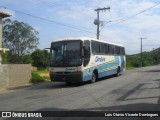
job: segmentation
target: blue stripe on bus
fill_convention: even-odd
[[[122,72],[124,71],[124,65],[125,61],[124,60],[124,56],[119,57],[121,58],[121,64],[120,69],[121,67],[120,72]]]
[[[91,80],[92,76],[93,75],[88,75],[83,77],[83,81],[86,81]]]
[[[106,71],[99,73],[99,78],[107,76],[112,75],[117,73],[117,68],[115,69]]]
[[[107,76],[112,75],[117,73],[117,69],[112,69],[114,70],[109,70],[102,72],[99,73],[99,78]],[[92,76],[93,75],[86,75],[88,76],[84,76],[83,80],[84,78],[84,82],[85,81],[91,80]]]
[[[114,61],[111,63],[107,63],[97,67],[90,68],[86,70],[83,71],[83,81],[91,80],[93,71],[94,70],[96,69],[101,72],[98,73],[99,77],[98,75],[99,78],[114,74],[118,73],[117,72],[117,68],[115,68],[111,70],[107,70],[107,68],[111,68],[115,66],[119,66],[119,61],[120,63],[119,58],[119,56],[115,56],[115,61]],[[124,61],[124,57],[121,57],[121,62]],[[121,69],[123,70],[124,68]],[[121,65],[123,66],[123,64]]]

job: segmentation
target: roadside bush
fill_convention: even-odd
[[[31,82],[34,83],[38,83],[46,81],[45,80],[45,78],[41,77],[41,76],[34,72],[32,72],[32,78]]]

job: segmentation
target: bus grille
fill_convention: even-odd
[[[65,74],[71,74],[71,72],[55,72],[60,75],[65,75],[63,74],[67,75]]]

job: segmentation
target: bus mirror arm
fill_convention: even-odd
[[[52,48],[43,48],[45,49],[49,49],[50,50]]]

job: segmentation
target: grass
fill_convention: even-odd
[[[32,72],[32,78],[31,82],[34,83],[38,83],[46,81],[45,80],[45,79],[36,73]]]
[[[49,71],[47,70],[34,70],[36,71],[32,71],[32,78],[31,82],[33,83],[37,83],[44,82],[50,79],[48,73],[49,75]]]
[[[46,73],[50,72],[46,69],[44,70],[36,70],[32,72],[39,74],[42,73]]]

